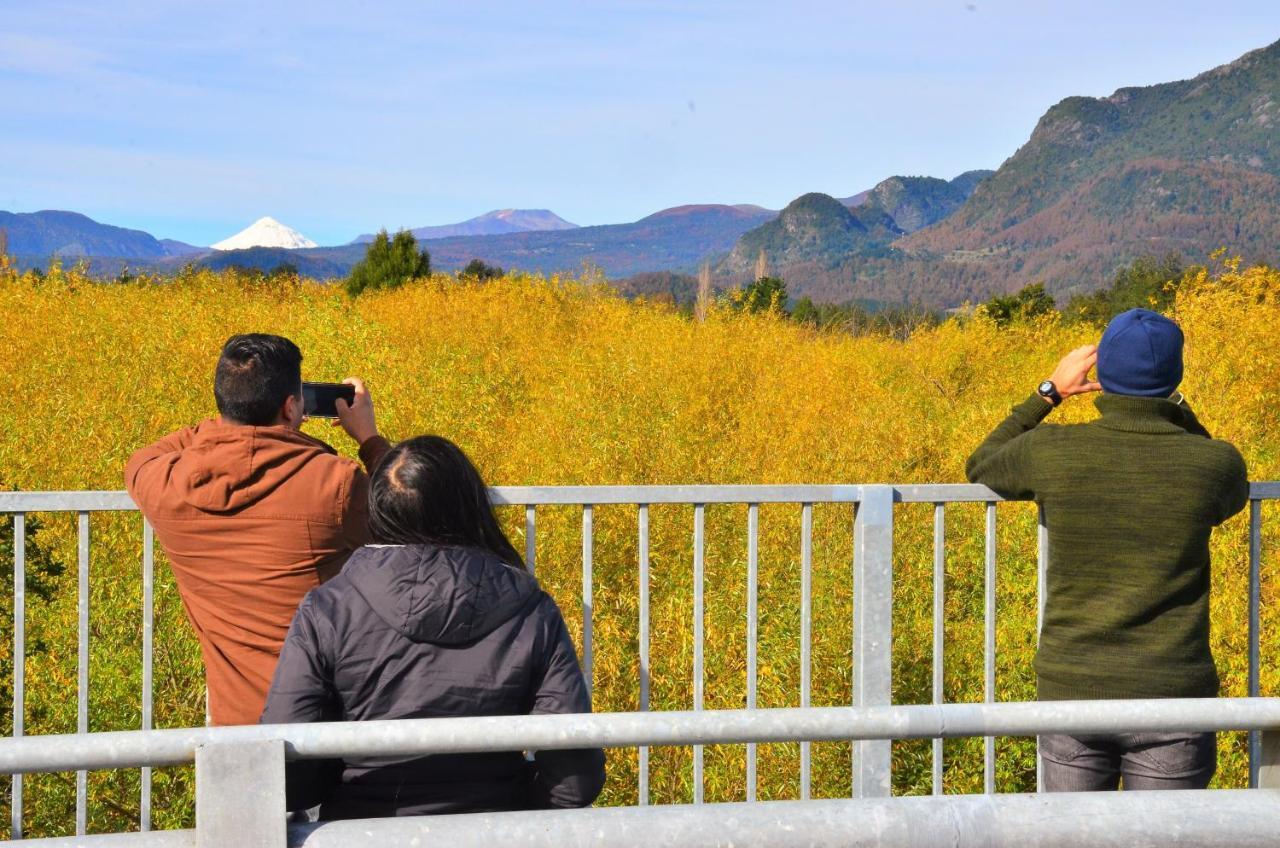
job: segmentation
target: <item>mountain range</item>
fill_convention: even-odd
[[[755,206],[693,205],[663,210],[632,223],[578,227],[546,210],[499,210],[459,224],[417,228],[438,269],[457,269],[476,258],[505,267],[541,272],[578,271],[590,263],[632,292],[685,290],[687,274],[710,262],[718,288],[750,280],[762,255],[770,272],[784,277],[791,293],[828,301],[916,302],[946,307],[1041,280],[1054,295],[1065,296],[1103,286],[1120,266],[1141,255],[1174,251],[1193,263],[1222,245],[1249,261],[1275,260],[1280,235],[1280,52],[1280,41],[1190,79],[1139,88],[1121,88],[1108,97],[1069,97],[1048,109],[1027,141],[995,171],[971,171],[950,180],[896,175],[850,197],[808,192],[777,212]],[[99,223],[68,211],[0,215],[0,228],[8,231],[10,252],[32,264],[51,256],[88,257],[108,274],[114,261],[164,270],[192,261],[216,267],[234,264],[268,269],[288,262],[305,274],[322,277],[343,276],[364,253],[363,243],[299,249],[257,248],[202,254],[202,249]]]
[[[411,228],[410,232],[419,240],[427,240],[463,236],[492,235],[517,232],[540,231],[553,231],[574,229],[578,226],[545,209],[505,209],[495,210],[456,224]],[[374,234],[362,234],[352,243],[366,243],[374,240]]]
[[[1221,245],[1253,261],[1274,260],[1280,236],[1280,53],[1280,41],[1190,79],[1140,88],[1122,88],[1107,98],[1070,97],[1053,106],[1039,121],[1028,141],[976,190],[962,209],[937,226],[905,237],[898,246],[914,256],[938,261],[940,275],[959,264],[976,268],[978,287],[1011,289],[1035,280],[1044,280],[1051,292],[1068,293],[1092,288],[1118,265],[1140,254],[1176,251],[1195,261]]]
[[[32,213],[15,213],[0,211],[0,229],[6,233],[9,252],[20,257],[31,257],[45,260],[52,256],[73,258],[104,256],[155,259],[196,254],[205,249],[169,239],[158,239],[143,231],[123,228],[99,223],[81,214],[67,211],[46,210]]]
[[[579,272],[588,265],[601,269],[608,276],[617,278],[655,269],[694,269],[699,263],[730,250],[740,236],[778,213],[758,207],[709,204],[677,207],[660,211],[633,223],[579,227],[557,230],[533,230],[490,235],[435,238],[426,243],[434,267],[444,270],[458,270],[475,258],[504,267],[544,273]],[[221,252],[198,261],[215,268],[237,265],[267,269],[288,263],[307,276],[330,277],[343,275],[365,254],[365,244],[298,250],[255,248],[250,251]]]
[[[969,171],[949,181],[931,177],[896,176],[885,180],[868,190],[841,201],[819,192],[806,194],[787,205],[776,218],[742,235],[728,256],[718,267],[719,273],[737,277],[753,270],[762,252],[768,266],[778,271],[809,262],[825,262],[849,255],[888,256],[890,244],[902,236],[944,220],[962,206],[982,180],[991,175],[992,171]]]
[[[1026,142],[993,175],[977,181],[964,205],[939,220],[871,250],[797,251],[799,243],[836,224],[837,213],[794,237],[769,265],[814,299],[905,300],[948,306],[1041,281],[1059,299],[1105,286],[1117,269],[1141,255],[1179,253],[1189,262],[1202,261],[1221,246],[1251,262],[1276,261],[1280,232],[1280,48],[1280,41],[1190,79],[1138,88],[1122,88],[1106,98],[1069,97],[1047,110]]]

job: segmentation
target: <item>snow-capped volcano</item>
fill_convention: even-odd
[[[214,250],[234,250],[261,246],[268,247],[295,248],[315,248],[317,244],[291,228],[282,224],[271,217],[263,217],[244,230],[211,246]]]

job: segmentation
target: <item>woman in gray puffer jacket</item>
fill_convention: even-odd
[[[559,609],[531,575],[495,520],[484,482],[464,453],[446,439],[425,435],[396,445],[374,470],[370,488],[370,528],[377,543],[356,550],[338,576],[310,592],[299,607],[280,657],[260,722],[271,723],[591,712],[590,699],[573,645]],[[391,758],[355,757],[339,761],[290,761],[287,774],[287,808],[295,810],[319,806],[322,820],[590,805],[599,793],[604,780],[604,753],[598,749],[537,752],[531,762],[520,752]]]

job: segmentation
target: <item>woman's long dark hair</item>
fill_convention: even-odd
[[[466,546],[485,550],[511,565],[525,567],[523,560],[501,529],[494,514],[486,486],[479,472],[461,449],[445,438],[429,435],[412,438],[394,446],[372,473],[369,500],[369,526],[375,542],[383,544],[412,544],[423,543]]]

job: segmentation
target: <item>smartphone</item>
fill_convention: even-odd
[[[305,382],[302,384],[304,411],[305,417],[338,418],[335,402],[338,398],[344,399],[348,405],[353,403],[355,395],[355,387],[349,384],[341,383],[329,383]]]

